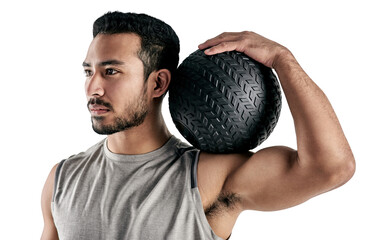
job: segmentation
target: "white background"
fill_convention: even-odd
[[[1,129],[0,178],[0,239],[39,239],[43,226],[40,204],[41,189],[52,166],[61,160],[86,149],[104,137],[92,132],[84,94],[84,77],[81,65],[92,37],[92,22],[108,10],[143,12],[164,20],[172,26],[178,34],[181,42],[181,60],[196,49],[198,44],[224,31],[252,30],[282,44],[291,50],[308,74],[324,91],[333,105],[352,148],[357,162],[357,170],[353,179],[341,188],[315,198],[297,207],[276,212],[262,212],[248,211],[241,214],[233,231],[231,240],[246,239],[319,239],[373,239],[373,204],[372,121],[372,79],[373,27],[372,6],[366,1],[242,1],[140,1],[37,1],[22,1],[0,2],[0,125]],[[279,123],[271,136],[259,148],[272,145],[296,146],[293,123],[284,97],[283,107]],[[164,102],[164,113],[170,129],[176,136],[180,136],[169,117],[168,100]]]

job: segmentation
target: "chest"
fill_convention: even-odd
[[[54,220],[60,236],[65,236],[61,239],[76,239],[76,236],[85,236],[85,239],[152,239],[150,235],[159,234],[159,239],[171,230],[170,226],[177,226],[174,221],[183,222],[193,219],[191,214],[195,205],[191,196],[189,179],[187,169],[179,165],[175,168],[174,164],[165,167],[159,166],[123,167],[113,166],[83,168],[78,172],[65,175],[57,190],[55,199],[52,205]]]

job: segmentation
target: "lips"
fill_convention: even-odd
[[[101,115],[106,113],[110,111],[110,109],[104,106],[95,104],[91,104],[93,105],[89,105],[89,109],[92,114],[95,115]]]

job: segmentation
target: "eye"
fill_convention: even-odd
[[[117,73],[118,73],[118,71],[114,69],[109,68],[105,70],[105,74],[108,75],[113,75]]]
[[[92,71],[87,69],[84,69],[84,73],[86,77],[88,77],[92,76]]]

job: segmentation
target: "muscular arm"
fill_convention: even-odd
[[[219,176],[224,179],[221,191],[237,193],[242,199],[241,203],[243,209],[269,210],[277,210],[293,206],[303,202],[312,197],[340,186],[351,178],[354,172],[355,164],[354,158],[335,113],[327,98],[320,88],[308,77],[289,50],[282,46],[257,34],[250,32],[225,33],[200,45],[200,49],[209,48],[205,54],[215,54],[220,52],[236,50],[242,52],[269,67],[273,67],[279,77],[280,82],[288,102],[294,121],[297,140],[297,150],[286,147],[272,147],[261,150],[244,160],[236,155],[224,156],[210,155],[206,158],[214,158],[222,166],[233,165],[237,166],[224,176]],[[202,187],[209,185],[202,182]]]
[[[44,223],[44,228],[42,233],[41,240],[58,240],[58,236],[57,231],[55,227],[52,215],[51,208],[52,197],[53,193],[54,183],[55,172],[58,165],[57,163],[52,169],[46,181],[42,192],[42,196],[41,203],[43,215]]]

